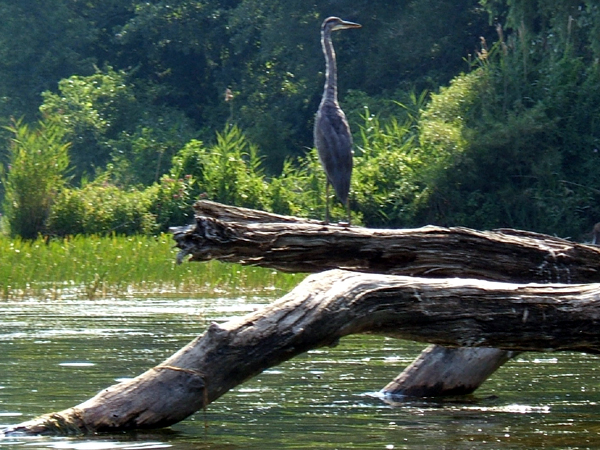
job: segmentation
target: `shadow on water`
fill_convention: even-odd
[[[374,336],[349,336],[337,348],[316,349],[265,372],[228,393],[192,417],[166,430],[77,437],[0,438],[0,449],[142,449],[165,448],[190,449],[349,449],[370,448],[393,449],[461,449],[600,448],[600,395],[598,391],[598,356],[572,353],[523,353],[500,369],[472,396],[438,400],[406,399],[388,405],[376,393],[418,355],[425,345]],[[0,311],[0,428],[33,418],[38,415],[74,406],[107,386],[136,375],[157,364],[204,331],[208,323],[242,315],[270,301],[266,298],[208,299],[147,298],[137,299],[39,301],[35,299],[2,303]]]

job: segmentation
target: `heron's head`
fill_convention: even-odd
[[[360,24],[343,20],[337,17],[328,17],[323,21],[322,28],[323,31],[329,30],[330,31],[334,31],[352,28],[360,28],[361,26]]]

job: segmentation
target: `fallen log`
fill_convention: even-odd
[[[69,409],[40,417],[5,430],[4,435],[112,431],[164,427],[182,420],[256,374],[313,348],[335,345],[339,339],[351,334],[367,333],[458,347],[493,347],[515,351],[537,351],[568,350],[600,353],[600,285],[524,285],[463,279],[432,279],[372,274],[335,270],[310,276],[284,297],[261,310],[221,324],[213,323],[206,332],[161,364],[133,379],[112,386],[86,402]]]
[[[372,229],[329,224],[317,221],[278,215],[206,201],[199,201],[194,205],[196,216],[194,225],[172,229],[179,252],[178,261],[182,261],[189,255],[191,261],[217,260],[273,268],[288,272],[316,272],[338,268],[362,272],[443,278],[448,276],[512,282],[573,283],[600,282],[600,248],[536,233],[507,229],[480,231],[465,228],[428,226],[416,229]]]
[[[180,250],[179,262],[189,255],[192,261],[218,260],[274,268],[285,271],[315,272],[330,269],[341,268],[370,273],[381,273],[431,277],[465,277],[512,282],[573,283],[600,282],[600,250],[595,247],[536,233],[507,229],[483,232],[464,228],[425,227],[417,229],[377,230],[331,224],[224,205],[208,201],[195,203],[196,225],[174,229],[174,237]],[[430,396],[472,392],[512,355],[507,352],[463,350],[438,348],[426,351],[381,392],[387,395],[415,395]],[[439,361],[445,362],[442,371]]]

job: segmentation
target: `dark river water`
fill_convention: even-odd
[[[426,347],[422,344],[370,336],[354,336],[343,339],[338,347],[312,351],[265,372],[228,393],[204,410],[166,430],[77,437],[0,438],[0,449],[24,450],[35,449],[253,449],[569,449],[600,448],[599,357],[576,353],[523,353],[503,366],[472,396],[435,401],[413,400],[390,406],[375,395]],[[210,321],[222,321],[247,313],[272,300],[268,298],[202,299],[176,298],[133,298],[90,301],[76,298],[53,301],[36,299],[0,302],[0,428],[75,405],[122,379],[133,377],[156,365],[203,332]]]

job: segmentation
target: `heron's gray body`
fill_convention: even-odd
[[[317,113],[314,132],[314,138],[320,160],[326,173],[328,181],[333,187],[339,200],[346,205],[350,188],[351,175],[353,166],[352,143],[352,138],[346,116],[335,101],[324,99]],[[327,132],[323,132],[326,128]]]
[[[321,43],[326,62],[326,76],[323,97],[316,115],[314,129],[314,143],[317,149],[320,160],[326,173],[328,184],[332,185],[339,200],[347,207],[349,216],[349,207],[348,198],[353,164],[352,137],[346,116],[338,104],[337,95],[337,71],[335,55],[331,38],[332,31],[350,28],[359,28],[359,24],[344,21],[336,17],[329,17],[323,22],[321,30]],[[326,221],[328,221],[328,199],[326,199]]]

